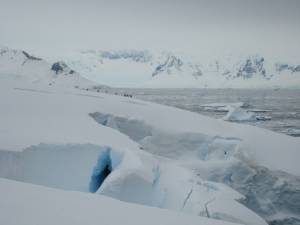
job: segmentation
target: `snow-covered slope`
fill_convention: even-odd
[[[1,197],[0,206],[1,210],[0,223],[7,225],[27,225],[31,224],[54,225],[52,224],[67,225],[98,224],[117,225],[123,224],[138,225],[150,225],[154,224],[175,225],[182,225],[184,224],[197,225],[201,224],[206,225],[233,225],[235,224],[194,216],[190,216],[180,213],[175,213],[170,211],[121,202],[104,196],[98,195],[86,194],[78,192],[69,192],[33,185],[21,183],[3,179],[0,179],[0,189]]]
[[[91,50],[78,53],[73,53],[70,57],[66,57],[66,60],[70,66],[81,73],[88,78],[98,82],[104,83],[112,86],[123,87],[191,87],[196,88],[200,87],[217,88],[236,87],[234,88],[291,87],[300,87],[300,61],[293,60],[289,62],[269,56],[265,57],[258,55],[227,55],[215,57],[202,54],[195,55],[182,53],[160,52],[154,52],[133,50],[115,51],[97,51]]]
[[[40,58],[33,56],[26,52],[21,50],[10,49],[6,47],[0,47],[0,80],[7,79],[13,82],[16,80],[16,82],[20,81],[28,83],[38,83],[47,85],[52,86],[71,87],[82,88],[87,88],[95,84],[95,83],[86,79],[81,76],[75,71],[69,68],[64,62],[60,61],[56,62],[52,64]]]

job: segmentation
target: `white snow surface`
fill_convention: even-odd
[[[84,224],[91,225],[95,224],[116,225],[122,224],[139,225],[165,224],[166,225],[200,224],[207,225],[233,225],[233,223],[209,219],[197,216],[192,216],[160,209],[122,202],[105,196],[89,194],[77,192],[70,192],[17,182],[0,178],[0,190],[1,196],[0,207],[1,209],[0,224],[11,225],[23,225],[36,224],[51,225],[55,224],[66,225],[80,225]]]

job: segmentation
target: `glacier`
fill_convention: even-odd
[[[226,224],[235,223],[253,225],[299,223],[299,149],[300,143],[299,139],[244,124],[236,124],[208,117],[183,110],[131,98],[108,94],[89,90],[96,84],[83,78],[62,62],[53,64],[17,50],[5,50],[0,58],[0,86],[0,182],[1,210],[0,223],[11,225],[34,224],[81,224],[83,220],[95,224],[102,220],[117,224],[123,223],[138,224],[160,223],[169,224]],[[141,65],[152,58],[142,59],[140,51],[118,57],[114,55],[104,56],[117,60],[128,59]],[[175,63],[182,69],[178,60],[170,58],[166,67]]]
[[[232,138],[212,137],[205,135],[194,133],[172,134],[153,128],[141,121],[127,119],[99,113],[94,113],[89,115],[102,125],[111,127],[120,131],[139,143],[141,149],[165,157],[179,159],[198,172],[200,176],[206,179],[223,183],[228,185],[243,194],[246,198],[239,201],[266,219],[272,224],[281,223],[291,220],[291,224],[295,224],[299,223],[300,195],[299,189],[300,183],[299,177],[281,171],[271,170],[252,161],[250,161],[246,154],[239,147],[241,140],[236,138]],[[137,138],[133,130],[140,122],[139,128],[143,128],[143,130],[137,130],[138,134],[142,135]],[[280,219],[277,218],[280,214]],[[103,121],[110,121],[104,123]]]

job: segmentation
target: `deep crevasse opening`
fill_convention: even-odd
[[[107,148],[107,150],[100,153],[96,164],[94,167],[91,178],[89,186],[89,191],[93,193],[97,192],[106,178],[110,175],[115,168],[121,163],[123,156],[122,154],[117,154],[113,152],[111,148]]]

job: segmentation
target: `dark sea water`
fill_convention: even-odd
[[[282,89],[210,89],[116,89],[120,93],[125,93],[132,94],[134,98],[145,100],[167,105],[172,106],[216,118],[221,118],[226,115],[226,112],[208,111],[201,105],[209,103],[229,103],[242,102],[247,104],[247,110],[254,110],[259,109],[260,112],[255,113],[262,116],[271,116],[272,120],[262,121],[253,121],[241,122],[283,133],[293,136],[298,137],[300,136],[300,90]]]

